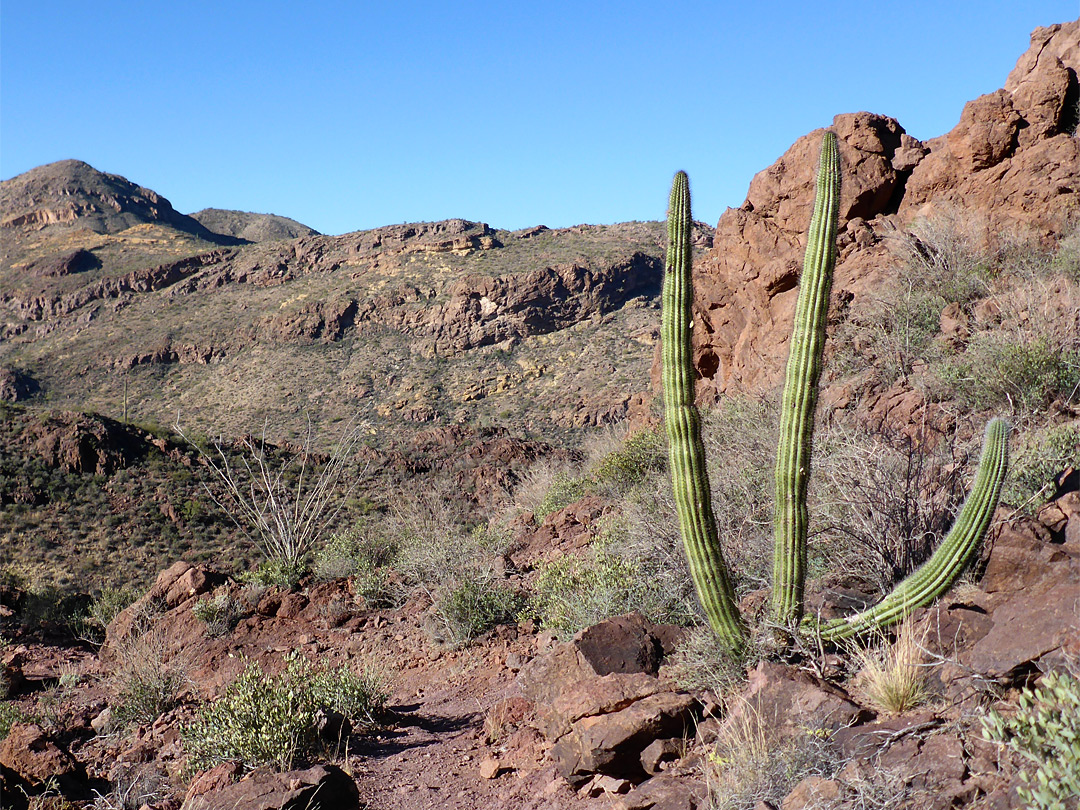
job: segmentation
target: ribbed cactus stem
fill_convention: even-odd
[[[827,131],[822,139],[815,201],[797,302],[782,400],[775,482],[773,618],[781,626],[793,626],[800,620],[803,610],[808,524],[807,496],[815,412],[825,343],[828,308],[835,260],[840,188],[839,156],[835,134]]]
[[[711,493],[700,429],[700,418],[694,403],[694,371],[691,346],[692,298],[691,208],[688,178],[683,171],[674,177],[669,204],[667,263],[662,295],[662,381],[673,488],[681,532],[697,594],[714,631],[734,649],[742,648],[747,631],[741,620],[721,548],[711,503]]]
[[[888,626],[901,620],[917,608],[928,605],[947,591],[975,557],[995,512],[1008,464],[1008,442],[1009,426],[1004,419],[994,419],[988,424],[979,467],[974,485],[948,535],[928,561],[903,581],[884,599],[873,607],[861,613],[825,624],[820,630],[821,637],[828,641],[836,641]]]

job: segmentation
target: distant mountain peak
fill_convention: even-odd
[[[189,215],[214,233],[235,237],[251,242],[266,242],[321,234],[308,226],[283,216],[213,208],[207,208]]]

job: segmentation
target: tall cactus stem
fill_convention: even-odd
[[[694,402],[694,371],[691,346],[692,298],[691,208],[688,178],[684,172],[678,172],[673,181],[669,203],[667,260],[662,296],[662,381],[673,490],[682,536],[697,593],[714,632],[734,650],[742,649],[746,638],[746,629],[741,619],[719,541],[700,431],[700,418]]]
[[[901,620],[917,608],[926,606],[947,591],[977,554],[984,536],[993,518],[1008,465],[1008,422],[997,417],[988,424],[979,467],[974,485],[948,535],[927,562],[904,580],[882,601],[862,613],[829,622],[820,628],[820,636],[827,641],[837,641],[888,626]]]
[[[782,626],[795,626],[803,614],[808,524],[807,496],[815,412],[826,337],[827,316],[836,254],[836,239],[841,181],[838,148],[835,134],[827,130],[822,139],[815,201],[797,302],[782,400],[775,482],[773,619]]]

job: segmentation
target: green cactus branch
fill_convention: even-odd
[[[783,626],[794,626],[801,618],[803,609],[808,523],[807,496],[815,412],[825,344],[827,317],[835,260],[840,188],[839,156],[835,134],[827,131],[822,139],[815,201],[795,315],[782,402],[775,482],[773,613],[774,621]]]
[[[667,261],[662,297],[662,380],[674,497],[684,544],[696,590],[713,630],[735,650],[745,643],[746,631],[740,616],[719,542],[700,429],[700,418],[694,402],[694,372],[691,343],[692,265],[691,236],[692,221],[688,177],[683,171],[674,177],[669,204]]]
[[[894,590],[880,602],[864,612],[827,623],[820,628],[821,637],[829,642],[860,635],[868,631],[888,626],[903,619],[915,609],[929,604],[947,591],[976,555],[994,514],[1007,469],[1009,425],[1005,420],[998,418],[988,424],[978,471],[974,485],[948,535],[926,563],[896,586]]]

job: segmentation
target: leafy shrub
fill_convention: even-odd
[[[201,708],[195,721],[183,730],[182,736],[191,769],[205,769],[224,761],[239,761],[246,770],[268,765],[286,771],[314,750],[318,740],[317,713],[320,709],[337,711],[360,724],[368,724],[383,707],[386,697],[379,679],[370,674],[357,675],[344,667],[333,670],[319,670],[296,653],[287,657],[284,672],[269,677],[258,663],[250,663],[216,701]]]
[[[192,610],[194,617],[205,624],[207,634],[212,637],[220,637],[232,631],[243,616],[243,608],[240,602],[231,596],[227,589],[223,589],[214,595],[201,597],[197,601]]]
[[[597,484],[613,489],[615,493],[622,494],[643,483],[651,473],[665,471],[667,466],[667,453],[665,439],[659,429],[645,429],[629,435],[620,447],[605,455],[590,469],[590,475]]]
[[[670,586],[666,572],[659,570],[665,561],[663,556],[636,556],[620,553],[627,549],[628,524],[623,521],[609,521],[603,527],[600,535],[585,553],[563,556],[540,566],[531,601],[526,613],[563,638],[571,636],[579,630],[616,615],[637,611],[651,621],[687,624],[695,619],[689,580]],[[676,577],[680,577],[680,569],[676,569]]]
[[[295,590],[303,576],[307,574],[309,566],[305,557],[299,560],[289,560],[281,558],[264,559],[254,570],[241,573],[237,578],[241,583],[272,587],[276,586],[285,588],[289,590]]]
[[[534,512],[535,519],[539,522],[544,520],[547,516],[558,511],[579,500],[591,491],[592,483],[588,478],[579,477],[563,472],[558,472],[553,477],[550,488],[536,508]]]
[[[1035,765],[1034,773],[1022,772],[1020,777],[1026,784],[1017,789],[1021,798],[1036,810],[1052,810],[1065,807],[1068,799],[1080,795],[1080,680],[1073,675],[1054,671],[1044,676],[1040,687],[1022,690],[1016,715],[1008,719],[994,710],[982,719],[984,735],[989,741],[1000,742]]]
[[[444,588],[435,598],[435,614],[443,631],[444,640],[452,646],[459,646],[466,643],[499,625],[513,620],[520,609],[521,601],[519,594],[503,581],[492,575],[476,572],[465,576]]]
[[[316,577],[324,581],[348,577],[352,579],[352,592],[370,608],[393,607],[400,603],[402,595],[401,589],[395,586],[390,575],[390,568],[396,557],[398,550],[396,542],[377,526],[366,522],[347,531],[336,533],[316,550],[313,571]]]
[[[2,700],[0,703],[0,740],[6,738],[12,725],[23,720],[24,715],[13,702]]]

